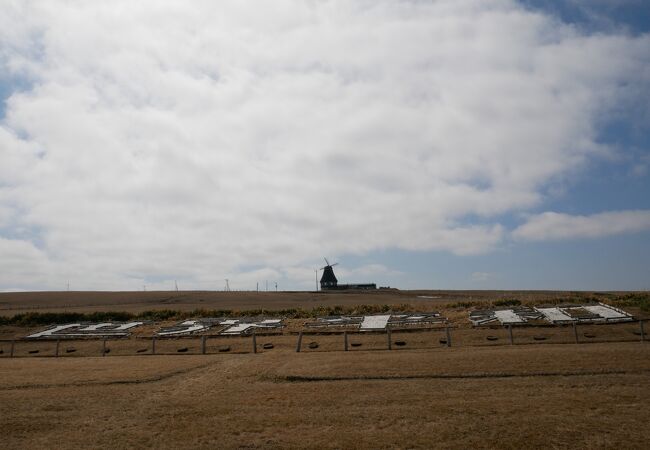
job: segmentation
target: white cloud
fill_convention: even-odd
[[[492,274],[487,272],[473,272],[470,277],[472,282],[476,283],[480,283],[488,281],[492,276]]]
[[[9,2],[0,16],[0,69],[28,77],[34,87],[10,96],[0,134],[0,205],[13,215],[0,223],[36,230],[43,265],[23,267],[41,287],[70,272],[87,288],[138,288],[148,280],[180,280],[193,287],[222,287],[225,277],[240,277],[250,283],[263,274],[241,268],[252,266],[279,276],[301,265],[309,266],[323,254],[362,253],[378,249],[443,250],[461,254],[483,253],[499,246],[505,232],[495,219],[500,214],[524,211],[540,203],[547,185],[607,151],[596,142],[597,126],[612,108],[647,91],[649,36],[585,35],[544,15],[527,11],[511,0],[414,2],[385,0],[369,2],[277,0],[245,5],[240,1],[200,2]],[[0,274],[0,287],[17,285],[11,275]]]
[[[391,276],[401,275],[401,272],[390,268],[382,264],[366,264],[350,270],[350,269],[341,268],[336,270],[337,275],[340,279],[340,283],[354,283],[371,282],[368,280],[375,279],[372,277]]]
[[[552,212],[547,212],[529,217],[527,222],[513,231],[514,239],[538,241],[584,238],[598,238],[615,235],[650,230],[650,210],[633,210],[631,211],[618,211],[606,212],[587,216],[563,214]]]

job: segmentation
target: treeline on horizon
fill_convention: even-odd
[[[78,322],[109,322],[148,321],[157,322],[171,320],[182,320],[192,318],[223,317],[253,317],[257,316],[280,317],[291,319],[305,319],[325,316],[346,315],[361,315],[400,312],[426,312],[417,305],[406,303],[385,305],[318,306],[310,310],[299,308],[281,309],[221,310],[198,309],[186,311],[167,309],[145,311],[137,313],[116,311],[81,313],[77,312],[34,312],[20,313],[10,317],[0,317],[0,325],[31,326],[51,325]],[[517,299],[499,299],[492,301],[464,301],[442,304],[431,304],[428,310],[439,308],[482,308],[530,305],[537,303],[553,304],[572,303],[586,303],[602,301],[618,307],[637,307],[646,312],[650,312],[650,291],[641,293],[611,294],[579,298],[573,297],[561,297],[541,302],[527,301],[523,302]]]

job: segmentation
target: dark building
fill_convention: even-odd
[[[333,266],[339,263],[331,264],[325,259],[327,265],[321,269],[324,271],[320,281],[321,290],[371,290],[376,289],[376,283],[354,284],[339,284],[333,270]]]
[[[323,274],[320,281],[321,290],[336,289],[338,285],[338,281],[334,273],[331,265],[328,265],[323,268]]]

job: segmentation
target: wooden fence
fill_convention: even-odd
[[[298,332],[272,333],[253,333],[247,336],[202,335],[171,338],[149,337],[136,337],[117,339],[96,339],[0,340],[0,358],[25,357],[122,356],[169,355],[199,355],[223,353],[263,353],[275,351],[313,352],[320,351],[354,351],[422,349],[458,347],[551,344],[579,344],[597,342],[646,342],[644,320],[612,324],[573,323],[568,325],[530,326],[501,326],[466,328],[448,326],[422,329],[402,328],[373,331],[343,330],[331,331],[306,330]]]

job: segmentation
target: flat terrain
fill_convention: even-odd
[[[498,300],[516,299],[526,302],[543,302],[558,299],[581,299],[594,297],[595,293],[585,292],[534,291],[423,291],[377,290],[372,291],[294,292],[221,292],[214,291],[126,292],[46,292],[0,293],[0,316],[10,316],[24,312],[80,312],[113,311],[140,312],[150,310],[169,309],[187,311],[198,309],[219,310],[253,310],[258,309],[275,310],[295,308],[311,309],[318,306],[390,305],[409,304],[416,308],[426,310],[460,302],[478,303]],[[602,293],[603,298],[607,298],[607,294]]]
[[[562,301],[607,300],[613,293],[490,291],[408,291],[386,290],[371,292],[310,292],[282,293],[230,292],[63,292],[0,294],[0,316],[8,317],[25,312],[78,312],[174,310],[276,310],[338,306],[397,305],[407,310],[439,311],[453,323],[451,348],[445,347],[446,330],[439,326],[424,331],[395,330],[392,334],[393,351],[387,351],[387,333],[349,334],[350,351],[344,352],[343,334],[305,334],[301,353],[296,353],[297,333],[308,319],[289,319],[283,333],[257,336],[259,353],[252,354],[252,337],[223,337],[211,332],[206,333],[206,355],[201,355],[201,337],[156,340],[156,355],[151,355],[153,331],[175,320],[147,324],[127,339],[108,341],[109,356],[100,358],[104,347],[100,340],[60,341],[59,358],[54,358],[56,341],[16,341],[10,358],[11,341],[47,326],[0,326],[0,448],[38,448],[449,448],[646,448],[650,438],[650,343],[640,341],[639,323],[579,325],[577,345],[572,326],[520,327],[513,329],[514,345],[510,345],[508,330],[502,327],[472,329],[467,318],[469,310],[512,299],[531,304]],[[624,308],[643,318],[640,308]],[[273,349],[262,349],[264,343],[273,343]],[[318,342],[318,348],[309,348],[309,342]]]
[[[446,348],[421,350],[296,353],[289,350],[257,354],[218,354],[202,356],[161,356],[86,358],[17,358],[0,360],[0,439],[3,448],[131,448],[136,447],[179,448],[469,448],[646,448],[650,438],[650,345],[645,342],[595,344]]]

